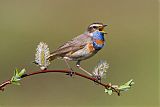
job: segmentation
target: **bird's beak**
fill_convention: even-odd
[[[102,26],[105,27],[109,25],[105,24]]]
[[[109,25],[105,24],[104,23],[103,28],[107,26]],[[102,33],[107,34],[104,30],[102,31],[104,32]]]
[[[105,23],[101,29],[101,32],[105,34],[108,34],[104,31],[104,27],[108,26],[106,25]]]
[[[108,25],[104,25],[100,27],[99,30],[102,31],[105,29],[103,28],[107,26]]]
[[[99,31],[103,33],[104,34],[108,34],[104,31],[104,27],[108,26],[105,24],[103,26],[99,28]]]

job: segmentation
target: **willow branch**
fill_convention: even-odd
[[[120,91],[116,88],[111,85],[112,84],[108,84],[102,83],[102,82],[97,80],[97,78],[88,76],[81,73],[75,72],[73,72],[73,74],[78,76],[92,81],[102,86],[107,89],[110,88],[115,92],[119,95],[118,96],[120,95]],[[48,73],[58,72],[59,73],[70,73],[70,71],[68,70],[42,70],[44,71],[39,71],[28,73],[22,75],[21,78],[25,78],[31,76],[39,74]],[[7,85],[12,84],[11,79],[10,79],[6,81],[1,84],[0,85],[0,90],[3,91],[4,91],[4,89]]]

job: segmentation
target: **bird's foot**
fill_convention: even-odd
[[[96,79],[94,80],[97,81],[101,82],[101,77],[99,76],[91,76]]]
[[[69,72],[65,75],[68,75],[72,77],[74,75],[74,71],[71,69],[70,68],[70,72]]]

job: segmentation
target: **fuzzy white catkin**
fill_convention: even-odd
[[[105,72],[106,74],[108,67],[109,69],[109,65],[106,61],[102,61],[102,59],[95,68],[92,73],[93,73],[93,75],[97,77],[101,77],[101,78],[105,76]]]
[[[49,66],[50,62],[48,59],[48,58],[50,54],[49,49],[47,44],[43,42],[40,42],[37,47],[35,57],[35,62],[40,66],[41,70],[43,70],[47,68]]]

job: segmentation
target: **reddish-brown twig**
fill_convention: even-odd
[[[120,95],[120,91],[114,87],[110,84],[106,84],[101,82],[96,79],[98,78],[88,76],[77,72],[73,72],[73,74],[87,79],[92,81],[106,88],[106,89],[110,88],[119,95]],[[45,73],[57,72],[62,73],[70,73],[70,71],[68,70],[42,70],[44,71],[39,71],[28,73],[22,75],[21,78],[29,77],[29,76]],[[1,84],[0,85],[0,90],[2,90],[3,91],[6,86],[10,84],[12,84],[11,80],[11,79],[4,82]]]

